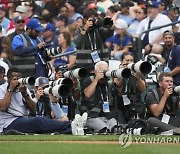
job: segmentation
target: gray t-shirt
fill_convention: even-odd
[[[25,106],[23,102],[23,98],[21,92],[17,91],[13,92],[11,99],[11,103],[7,111],[0,111],[0,132],[3,132],[3,128],[5,128],[15,120],[16,118],[21,117],[28,116],[29,112]],[[7,90],[8,84],[7,82],[1,85],[0,86],[0,99],[3,99],[5,97]]]

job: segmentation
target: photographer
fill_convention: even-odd
[[[36,104],[31,98],[28,92],[26,87],[20,84],[19,85],[18,79],[23,77],[19,69],[15,67],[11,67],[13,68],[10,68],[7,74],[8,81],[1,85],[0,86],[0,133],[5,133],[10,130],[15,130],[24,133],[40,133],[38,134],[47,133],[52,133],[57,132],[63,134],[70,134],[72,133],[71,122],[67,121],[59,121],[40,116],[34,117],[30,117],[29,115],[29,111],[34,112],[36,112]],[[75,124],[78,121],[74,121]]]
[[[149,119],[147,120],[151,126],[159,128],[161,132],[172,130],[174,134],[180,134],[180,124],[180,117],[176,117],[176,113],[178,109],[180,109],[179,99],[179,95],[173,91],[173,80],[172,75],[166,72],[164,72],[160,74],[158,82],[159,86],[159,88],[150,91],[145,98],[145,102],[149,111],[149,116],[148,114]]]
[[[42,42],[37,41],[37,37],[41,34],[40,33],[43,29],[38,19],[33,18],[29,20],[26,26],[26,32],[15,36],[12,41],[12,48],[14,55],[14,62],[15,66],[22,70],[24,77],[35,75],[36,78],[40,76],[47,76],[46,67],[46,61],[44,56],[42,56],[46,54],[42,51],[44,48],[44,44],[43,40]]]
[[[113,132],[113,131],[117,124],[117,122],[113,117],[109,109],[109,104],[112,102],[109,102],[108,93],[108,84],[107,79],[104,75],[104,71],[108,71],[109,68],[107,62],[103,61],[100,61],[95,64],[95,76],[91,76],[86,79],[83,81],[82,90],[82,98],[81,111],[83,112],[88,111],[88,116],[87,125],[91,130],[92,128],[95,133],[102,133]]]
[[[88,9],[84,12],[83,17],[84,15],[84,26],[77,30],[75,34],[74,41],[78,50],[77,52],[76,65],[76,66],[80,68],[84,67],[88,69],[89,71],[94,70],[94,63],[96,63],[100,59],[108,62],[109,58],[109,52],[107,48],[104,44],[105,40],[113,34],[113,30],[111,30],[112,24],[112,22],[110,18],[97,18],[97,11],[93,9]]]
[[[134,118],[138,118],[139,117],[144,118],[145,112],[145,105],[142,101],[141,103],[141,92],[145,91],[146,90],[146,86],[145,79],[142,73],[133,72],[133,74],[128,78],[121,79],[117,78],[114,78],[112,86],[112,91],[114,106],[117,105],[119,112],[122,112],[124,116],[126,122]],[[120,68],[127,68],[127,65],[133,63],[134,63],[134,56],[129,52],[124,52],[121,57],[121,61]],[[120,123],[123,121],[119,121]],[[122,120],[124,119],[119,119]]]
[[[35,98],[34,96],[33,101],[37,104],[37,108],[36,115],[43,116],[44,116],[58,120],[63,121],[68,121],[68,119],[67,117],[60,107],[59,103],[58,102],[59,99],[54,97],[55,96],[49,95],[44,94],[44,88],[48,87],[49,85],[49,80],[47,78],[43,77],[38,77],[35,82]]]
[[[81,100],[80,99],[79,82],[79,80],[73,77],[69,78],[72,80],[73,86],[69,88],[72,88],[71,91],[70,95],[66,97],[62,97],[59,101],[59,102],[63,108],[65,108],[67,111],[68,118],[72,120],[74,118],[75,114],[75,110],[77,105],[77,101]],[[67,67],[61,67],[61,66],[56,68],[55,80],[57,80],[61,78],[63,78],[63,72],[64,74],[67,70],[68,72]]]

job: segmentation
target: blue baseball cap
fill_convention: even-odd
[[[55,26],[53,24],[49,23],[48,23],[44,25],[43,24],[44,29],[43,32],[50,31],[54,32],[55,30]]]
[[[159,3],[156,1],[149,1],[147,6],[149,7],[158,8],[159,8]]]
[[[24,21],[26,19],[22,16],[17,16],[13,19],[14,21],[15,22],[22,20]]]
[[[35,18],[31,18],[28,22],[26,26],[28,28],[34,29],[34,30],[38,31],[42,31],[44,29],[41,24],[39,20]]]

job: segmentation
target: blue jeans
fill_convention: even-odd
[[[11,129],[16,130],[23,133],[39,133],[37,134],[50,133],[57,132],[63,134],[72,134],[71,123],[70,121],[64,121],[64,122],[51,119],[44,117],[39,116],[35,117],[19,117],[11,123],[8,127],[4,129],[4,133],[5,132]]]

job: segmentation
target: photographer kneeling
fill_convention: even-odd
[[[33,102],[34,100],[36,104],[37,102],[37,109],[36,114],[40,116],[45,116],[50,117],[56,120],[64,121],[68,121],[68,117],[65,114],[61,108],[59,102],[58,104],[59,99],[49,94],[49,95],[44,94],[44,89],[49,86],[49,80],[47,78],[43,77],[38,77],[35,82],[35,97],[33,98]]]
[[[148,108],[150,112],[148,121],[150,125],[154,127],[158,127],[161,132],[172,130],[172,133],[175,134],[180,134],[180,124],[180,117],[176,117],[176,113],[178,109],[180,109],[179,99],[179,95],[175,92],[173,91],[176,91],[176,88],[173,88],[173,80],[172,75],[166,72],[164,72],[160,74],[158,82],[159,86],[159,88],[157,89],[155,89],[149,92],[145,98],[145,101]]]
[[[145,79],[142,73],[137,72],[133,72],[128,78],[121,78],[123,79],[118,78],[114,78],[112,86],[112,92],[114,107],[117,105],[118,110],[119,114],[124,115],[122,116],[118,116],[118,119],[119,123],[127,123],[132,119],[137,118],[139,117],[144,118],[145,112],[145,105],[142,101],[141,103],[141,92],[145,91],[146,90],[146,86]],[[120,69],[127,68],[128,64],[130,64],[134,63],[134,57],[131,52],[126,52],[122,54],[121,59]]]

